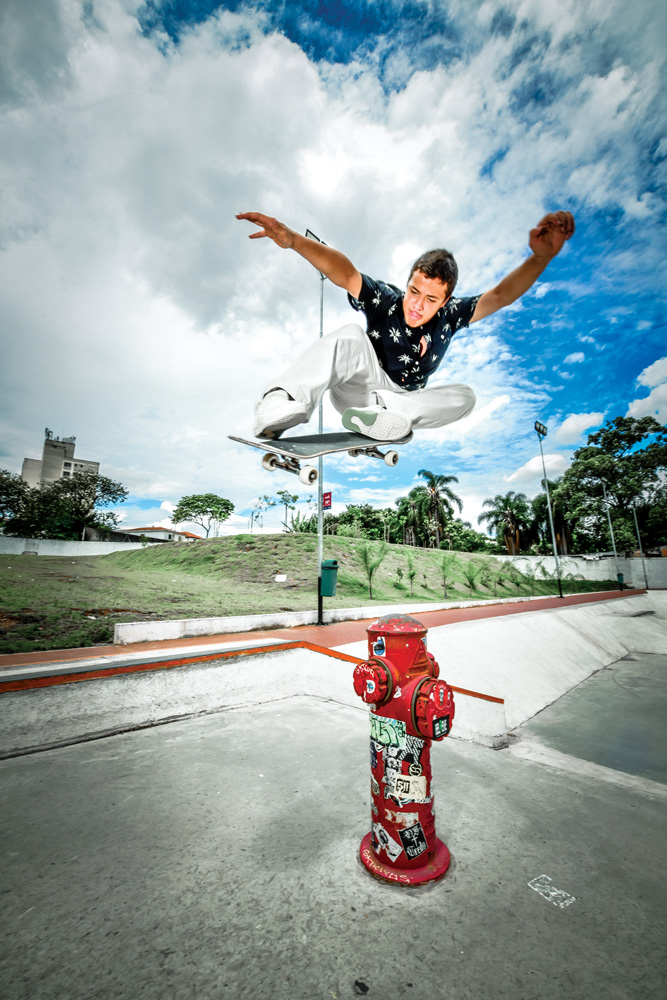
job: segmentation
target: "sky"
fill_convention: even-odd
[[[126,485],[131,495],[117,511],[125,527],[165,524],[182,495],[213,492],[233,501],[235,512],[220,533],[244,531],[257,497],[287,488],[305,501],[317,493],[287,473],[262,471],[258,452],[229,442],[228,435],[251,436],[254,404],[271,377],[319,335],[320,276],[301,258],[264,240],[248,240],[253,227],[234,218],[237,212],[260,210],[345,252],[361,271],[404,288],[411,262],[424,250],[445,245],[459,261],[459,295],[483,293],[528,256],[528,232],[548,210],[566,209],[576,216],[576,233],[533,288],[513,305],[456,336],[432,384],[467,382],[478,396],[472,415],[443,429],[418,432],[393,469],[371,459],[326,458],[323,478],[337,512],[351,502],[388,506],[419,482],[419,469],[457,477],[464,517],[475,526],[485,498],[512,490],[535,496],[543,476],[534,420],[546,423],[545,458],[549,477],[561,475],[586,437],[610,417],[651,415],[667,423],[667,338],[665,334],[665,197],[667,166],[665,51],[667,6],[658,0],[505,0],[370,0],[219,3],[208,0],[4,0],[0,7],[0,330],[0,467],[20,473],[23,457],[40,458],[45,426],[61,437],[75,434],[77,457],[101,462],[100,472]],[[324,332],[357,320],[343,291],[324,282]],[[336,430],[340,418],[326,401],[325,427]],[[264,530],[280,530],[277,507],[264,518]]]

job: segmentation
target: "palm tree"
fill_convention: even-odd
[[[458,483],[458,478],[454,476],[437,475],[427,470],[423,469],[417,473],[426,480],[426,484],[415,487],[409,492],[408,499],[416,500],[420,511],[422,523],[430,527],[435,537],[435,547],[440,548],[441,531],[447,523],[454,518],[454,504],[461,513],[463,505],[461,499],[450,487],[450,483]]]
[[[404,544],[416,546],[417,542],[417,530],[420,525],[420,511],[418,501],[410,496],[407,497],[397,498],[395,502],[398,507],[398,515],[402,522],[404,531]]]
[[[516,555],[520,552],[521,533],[527,533],[531,520],[531,511],[526,496],[522,493],[516,493],[510,491],[504,495],[497,495],[484,501],[483,506],[490,509],[478,516],[478,524],[486,521],[489,527],[494,530],[497,538],[502,538],[509,554]]]

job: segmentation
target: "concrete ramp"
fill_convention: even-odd
[[[520,725],[597,671],[632,652],[667,652],[667,593],[653,592],[630,598],[453,624],[431,628],[428,634],[429,648],[440,664],[441,676],[452,685],[504,698],[507,727],[511,730]],[[339,647],[341,651],[362,657],[366,655],[365,641]]]

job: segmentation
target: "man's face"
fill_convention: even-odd
[[[414,271],[409,280],[403,299],[403,310],[406,323],[410,328],[417,328],[427,323],[445,303],[449,297],[446,284],[436,278],[430,278],[419,271]]]

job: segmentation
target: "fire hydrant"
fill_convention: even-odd
[[[450,851],[436,836],[430,761],[430,741],[443,739],[450,733],[455,710],[452,690],[439,676],[439,666],[426,647],[427,629],[414,617],[399,614],[383,617],[368,627],[369,658],[354,668],[354,690],[370,707],[371,792],[372,800],[371,831],[361,840],[360,860],[372,875],[382,880],[407,885],[415,885],[443,878],[450,864]]]

